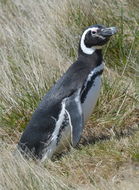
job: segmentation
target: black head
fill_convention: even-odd
[[[103,45],[105,45],[109,40],[111,36],[117,32],[117,31],[116,27],[110,27],[108,28],[102,25],[98,25],[97,23],[97,25],[93,25],[89,27],[83,32],[80,43],[80,47],[82,51],[86,54],[91,54],[93,53],[95,49],[101,49]]]

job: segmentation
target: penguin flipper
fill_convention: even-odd
[[[66,105],[66,109],[70,116],[71,122],[71,129],[72,127],[71,134],[71,145],[74,147],[79,143],[82,133],[84,127],[83,116],[82,109],[80,101],[79,91],[75,93],[71,96],[67,98]]]

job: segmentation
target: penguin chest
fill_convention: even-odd
[[[83,93],[82,96],[82,109],[84,118],[84,122],[86,122],[92,113],[95,106],[97,102],[98,98],[100,94],[101,82],[101,76],[97,76],[94,80],[95,81],[90,82],[92,81],[88,81],[87,85],[86,83],[86,88],[85,88]]]

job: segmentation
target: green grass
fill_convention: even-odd
[[[104,1],[90,0],[85,1],[81,0],[38,1],[28,0],[1,0],[0,5],[0,91],[0,134],[1,144],[0,149],[1,153],[0,160],[1,169],[0,176],[0,189],[61,189],[93,189],[97,190],[114,189],[139,189],[138,171],[139,157],[139,135],[138,131],[139,123],[139,52],[139,34],[138,30],[139,18],[138,12],[139,6],[137,0],[133,2],[126,0],[121,1],[111,0]],[[86,126],[78,149],[74,149],[64,155],[59,159],[41,164],[25,160],[19,155],[15,157],[13,150],[20,137],[21,133],[30,119],[33,112],[43,96],[77,57],[78,43],[82,32],[85,27],[97,23],[109,26],[117,26],[118,32],[104,48],[103,50],[106,68],[102,79],[103,83],[99,100],[93,114],[92,115]]]

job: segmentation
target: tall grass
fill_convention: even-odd
[[[139,120],[139,57],[138,53],[139,49],[139,17],[138,12],[139,6],[137,0],[133,2],[126,0],[115,1],[109,0],[104,1],[90,0],[51,0],[34,0],[1,0],[0,3],[0,108],[0,138],[2,139],[1,148],[2,155],[0,160],[1,166],[0,188],[5,189],[19,189],[19,185],[24,189],[70,189],[77,188],[81,189],[80,184],[84,184],[89,183],[90,189],[109,189],[109,184],[115,189],[124,189],[128,184],[136,188],[132,182],[127,183],[128,177],[123,180],[120,173],[123,167],[128,173],[130,169],[123,164],[129,164],[130,168],[135,167],[130,162],[137,163],[138,168],[138,157],[139,153],[138,148],[138,133],[132,142],[130,135],[134,134],[138,128]],[[78,44],[80,35],[85,27],[96,23],[118,27],[118,32],[116,36],[112,38],[108,45],[103,50],[106,67],[103,77],[103,84],[99,101],[93,114],[85,128],[80,149],[71,151],[71,154],[53,163],[47,163],[46,166],[40,166],[26,161],[20,157],[16,160],[11,153],[10,145],[3,144],[3,142],[15,144],[18,141],[20,134],[27,124],[32,114],[42,97],[77,57]],[[83,144],[93,143],[101,139],[112,139],[107,142],[101,142],[96,145],[81,146]],[[112,180],[116,173],[120,175],[118,183],[123,185],[117,185]],[[95,178],[95,171],[102,162],[104,163],[97,174],[98,178]],[[137,182],[135,169],[133,170],[133,181]],[[127,142],[122,138],[120,146],[118,140],[123,136],[130,142]],[[107,165],[107,160],[112,160],[111,165]],[[104,172],[103,167],[108,172],[103,176]],[[13,172],[15,180],[11,180]],[[119,146],[124,147],[121,152]],[[89,168],[89,163],[93,163],[90,166],[91,174]],[[102,159],[108,154],[107,159]],[[73,167],[77,168],[77,175],[76,172]],[[111,148],[115,151],[110,153]],[[99,156],[99,162],[96,161]],[[103,155],[101,153],[104,148]],[[81,169],[78,169],[79,165]],[[58,177],[55,173],[58,173]]]

